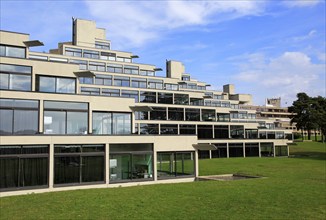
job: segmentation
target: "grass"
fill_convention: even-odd
[[[131,219],[260,219],[325,219],[326,213],[326,157],[325,144],[314,142],[305,142],[290,146],[291,158],[239,158],[200,160],[200,175],[210,175],[230,173],[237,173],[263,176],[268,178],[221,182],[217,181],[202,181],[189,183],[171,184],[159,184],[155,185],[108,189],[96,189],[49,193],[0,198],[0,219]]]

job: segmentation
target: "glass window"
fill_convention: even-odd
[[[116,59],[116,54],[114,53],[105,52],[101,52],[100,55],[100,59],[105,60],[111,60],[115,61]]]
[[[206,109],[202,109],[202,121],[216,121],[215,112],[215,110]]]
[[[196,133],[196,125],[180,125],[180,134],[182,134],[195,135]]]
[[[81,60],[74,60],[70,59],[69,61],[70,63],[79,64],[79,69],[82,70],[86,70],[87,68],[87,61]]]
[[[94,80],[93,77],[79,77],[79,83],[82,84],[94,84]]]
[[[147,112],[135,111],[135,119],[138,120],[149,120],[149,112]]]
[[[113,113],[112,116],[113,127],[112,132],[114,134],[131,134],[131,113]]]
[[[66,47],[65,50],[65,55],[68,56],[82,57],[82,51],[81,49],[73,48]]]
[[[100,71],[105,71],[105,63],[93,62],[89,62],[88,68],[89,70]]]
[[[242,143],[230,143],[229,146],[229,157],[241,157],[245,156],[243,154],[243,149],[244,151],[243,147],[244,147]]]
[[[67,120],[66,127],[67,125],[67,134],[87,134],[88,126],[88,113],[86,112],[69,112],[69,110],[66,114]]]
[[[114,79],[114,86],[129,87],[130,87],[130,82],[129,77],[121,77],[115,76]]]
[[[157,173],[158,179],[174,178],[177,177],[182,176],[186,177],[189,176],[193,176],[195,173],[195,171],[194,152],[158,152],[157,155]]]
[[[255,157],[259,156],[259,144],[257,143],[246,143],[245,146],[245,156],[248,157]]]
[[[200,109],[187,109],[186,107],[185,111],[186,117],[186,121],[200,121]]]
[[[215,125],[214,128],[214,133],[215,139],[228,139],[229,137],[229,129],[227,125]]]
[[[189,105],[189,95],[185,94],[174,94],[174,104],[185,105]]]
[[[138,66],[134,66],[126,65],[124,67],[124,73],[129,74],[134,74],[138,75],[139,74],[139,70]]]
[[[199,106],[203,106],[204,104],[204,100],[199,98],[190,98],[190,105]]]
[[[275,156],[288,156],[288,147],[286,146],[275,146]]]
[[[138,74],[145,76],[154,76],[154,71],[148,70],[140,70],[140,73]]]
[[[218,113],[217,114],[217,121],[224,122],[229,122],[230,120],[230,114]]]
[[[1,78],[0,89],[18,90],[23,91],[30,91],[31,89],[31,75],[32,71],[31,67],[27,66],[22,66],[6,64],[0,64],[0,76]]]
[[[100,95],[100,90],[99,88],[85,87],[81,87],[81,94],[90,95]]]
[[[134,98],[135,100],[135,102],[139,102],[139,98],[138,91],[128,90],[121,90],[121,97],[123,97]]]
[[[54,145],[54,184],[74,184],[89,183],[104,182],[105,171],[104,156],[104,145]]]
[[[99,52],[97,51],[88,50],[84,50],[83,53],[83,57],[87,58],[98,59],[99,59]]]
[[[184,109],[182,108],[168,108],[168,120],[183,121],[184,121]]]
[[[105,113],[97,112],[93,112],[93,128],[92,133],[95,134],[112,134],[112,113]]]
[[[216,150],[212,150],[211,153],[212,158],[226,158],[227,156],[227,144],[225,143],[214,143],[214,144],[217,148]]]
[[[102,91],[102,95],[105,96],[112,96],[119,97],[120,95],[120,90],[118,89],[104,89],[103,87]]]
[[[166,115],[167,117],[166,112],[166,108],[155,107],[150,113],[150,120],[167,120]]]
[[[100,85],[104,85],[111,86],[112,84],[112,77],[111,75],[97,74],[96,75],[95,80],[95,84]]]
[[[110,50],[110,43],[106,42],[103,42],[95,41],[95,48],[107,50]]]
[[[270,157],[274,156],[273,149],[273,143],[260,143],[261,155],[263,157]]]
[[[39,76],[37,77],[36,86],[36,90],[42,92],[61,93],[67,93],[74,94],[75,92],[76,87],[75,78],[67,78],[55,77],[43,76]]]
[[[175,134],[176,136],[178,133],[178,125],[176,124],[161,124],[160,127],[160,134],[162,135],[167,134],[171,135]]]
[[[38,133],[38,122],[39,116],[38,105],[38,101],[30,100],[22,100],[4,99],[0,99],[1,104],[0,107],[0,114],[1,118],[0,123],[0,134],[4,135],[8,135],[15,134],[13,135],[30,134],[34,134]]]
[[[118,73],[122,73],[122,65],[114,64],[108,64],[107,67],[107,72]]]
[[[239,139],[243,139],[244,137],[244,126],[231,125],[230,128],[230,132],[231,138]]]
[[[163,80],[159,80],[149,79],[148,82],[148,87],[152,89],[163,89]]]
[[[257,139],[258,137],[258,130],[256,129],[248,129],[244,130],[246,131],[246,138],[249,139]]]
[[[1,46],[0,56],[12,57],[19,58],[26,58],[26,48],[10,46],[5,45],[1,45],[0,48]]]
[[[197,125],[197,131],[198,139],[212,139],[213,137],[213,126],[211,125]]]
[[[159,128],[158,124],[140,124],[140,134],[159,134]]]
[[[131,78],[132,83],[131,86],[131,87],[136,88],[147,88],[147,83],[146,79],[142,78]]]
[[[158,103],[171,104],[173,104],[173,94],[171,93],[158,93]]]
[[[168,90],[176,90],[174,91],[178,90],[178,85],[176,84],[170,84],[166,83],[165,85],[165,89]]]
[[[140,94],[140,102],[149,103],[156,103],[156,93],[154,92],[147,92],[141,91]]]

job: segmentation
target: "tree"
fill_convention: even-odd
[[[321,128],[321,125],[319,121],[322,121],[322,111],[324,102],[324,98],[320,97],[321,96],[314,98],[310,97],[305,93],[298,93],[297,96],[297,100],[293,102],[293,106],[289,107],[289,112],[290,112],[294,113],[291,119],[291,123],[296,123],[296,127],[302,131],[307,130],[308,134],[308,139],[311,140],[311,131],[314,130]]]

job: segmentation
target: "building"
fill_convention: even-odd
[[[111,50],[111,42],[106,39],[105,30],[97,27],[94,21],[73,19],[73,34],[71,42],[59,43],[57,49],[50,50],[49,53],[32,52],[31,48],[43,44],[38,40],[30,40],[28,34],[5,31],[0,32],[1,45],[0,50],[1,59],[0,110],[0,188],[1,196],[33,192],[42,192],[80,188],[110,187],[142,184],[184,181],[194,181],[198,173],[198,154],[203,158],[263,156],[288,156],[287,137],[289,131],[264,127],[270,122],[256,118],[256,110],[244,110],[240,107],[251,103],[251,95],[235,93],[234,85],[225,85],[222,92],[208,90],[209,85],[192,79],[181,62],[169,60],[166,64],[166,77],[157,77],[156,72],[163,70],[153,65],[135,63],[138,56],[129,52]]]

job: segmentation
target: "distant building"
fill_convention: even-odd
[[[39,40],[30,40],[28,34],[5,31],[0,31],[0,68],[1,83],[0,88],[0,185],[1,195],[8,195],[33,192],[41,192],[80,188],[105,187],[132,185],[143,183],[159,183],[185,181],[193,181],[198,175],[198,157],[203,158],[238,157],[288,156],[287,143],[292,140],[291,130],[275,126],[278,122],[274,117],[266,118],[261,115],[274,114],[289,117],[285,112],[242,108],[253,103],[250,94],[237,94],[233,85],[223,85],[223,91],[208,90],[209,84],[192,79],[181,62],[170,60],[166,62],[166,77],[155,76],[157,72],[163,70],[153,65],[134,62],[139,57],[130,52],[112,50],[110,41],[106,39],[105,29],[97,28],[95,22],[73,18],[73,34],[71,42],[59,43],[57,48],[48,53],[32,52],[31,47],[42,45]]]

